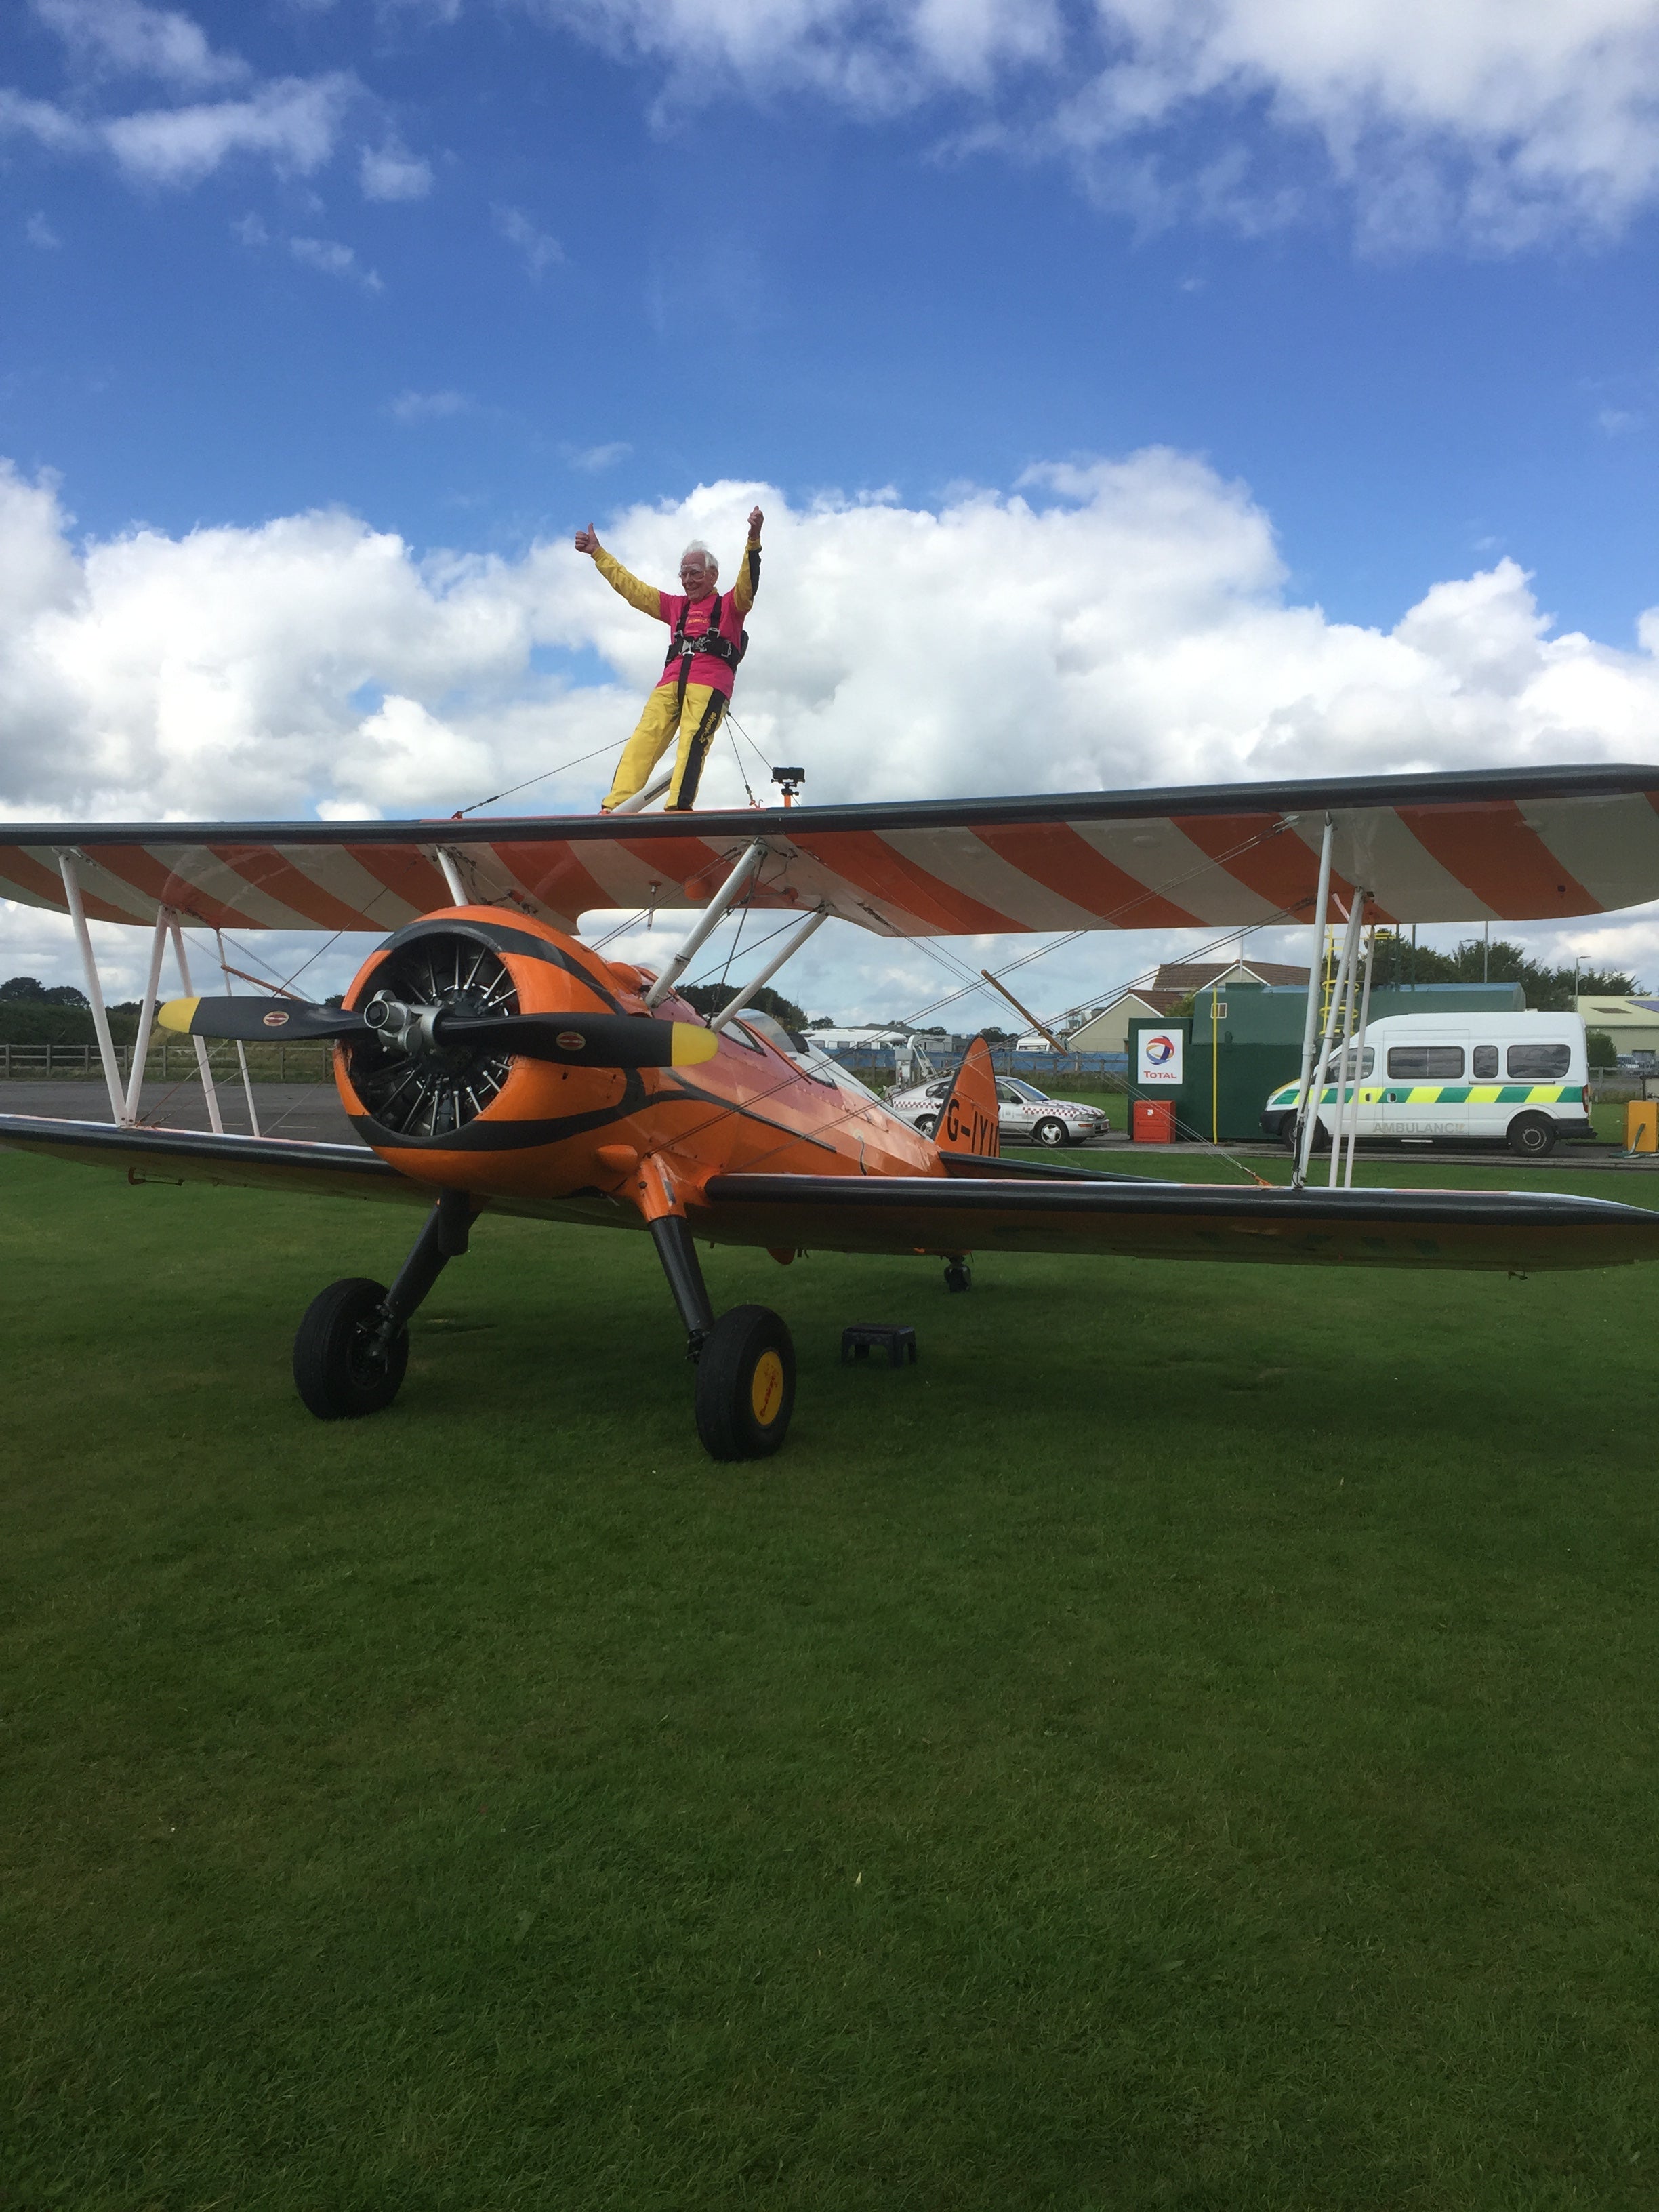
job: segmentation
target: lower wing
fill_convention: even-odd
[[[711,1179],[693,1229],[723,1241],[873,1252],[1021,1251],[1186,1260],[1532,1271],[1610,1267],[1659,1260],[1659,1212],[1607,1200],[1551,1194],[1373,1189],[1323,1190],[1218,1187],[1139,1179],[896,1178],[727,1175]]]
[[[362,1146],[117,1126],[76,1121],[0,1115],[0,1145],[76,1164],[124,1169],[133,1182],[198,1182],[430,1205],[435,1194],[398,1172]]]

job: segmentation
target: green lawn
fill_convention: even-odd
[[[935,1262],[713,1255],[714,1299],[775,1302],[793,1327],[802,1370],[794,1436],[775,1462],[717,1467],[696,1448],[678,1328],[644,1240],[485,1220],[418,1322],[404,1396],[374,1423],[323,1427],[300,1410],[285,1370],[294,1320],[331,1275],[392,1268],[415,1223],[393,1209],[151,1186],[0,1154],[6,1815],[0,1833],[6,2100],[0,2207],[680,2210],[684,2208],[1066,2209],[1651,2207],[1659,2191],[1659,1536],[1652,1451],[1655,1275],[1505,1280],[987,1257],[970,1297],[945,1297]],[[913,1321],[923,1355],[914,1370],[836,1365],[842,1322]],[[1644,1202],[1659,1179],[1561,1173],[1558,1185]]]

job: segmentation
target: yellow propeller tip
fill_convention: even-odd
[[[155,1018],[161,1027],[181,1034],[189,1034],[201,1001],[198,996],[164,1001],[157,1006]]]
[[[673,1026],[672,1064],[676,1066],[695,1066],[712,1060],[719,1051],[720,1039],[716,1033],[702,1027],[676,1023]]]

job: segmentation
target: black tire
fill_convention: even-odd
[[[1069,1135],[1065,1123],[1056,1117],[1045,1117],[1035,1125],[1031,1133],[1034,1142],[1046,1148],[1056,1148],[1064,1146]]]
[[[1289,1151],[1295,1154],[1298,1146],[1300,1124],[1295,1116],[1287,1117],[1281,1131],[1281,1140]],[[1316,1121],[1311,1151],[1314,1155],[1329,1152],[1332,1139],[1322,1121]]]
[[[712,1457],[724,1462],[758,1458],[775,1453],[785,1440],[792,1414],[795,1387],[795,1361],[790,1334],[781,1316],[758,1304],[745,1304],[721,1315],[702,1346],[696,1370],[696,1418],[699,1437]]]
[[[319,1419],[357,1419],[382,1410],[394,1400],[404,1379],[409,1356],[407,1329],[399,1328],[383,1354],[375,1346],[380,1313],[386,1294],[384,1285],[368,1279],[345,1279],[331,1285],[313,1300],[302,1318],[293,1345],[293,1374],[297,1390],[307,1408]]]
[[[917,1117],[914,1125],[919,1133],[929,1139],[933,1138],[938,1125],[938,1116],[932,1114],[925,1114]]]
[[[965,1261],[947,1261],[944,1275],[945,1286],[949,1294],[964,1294],[969,1291],[972,1286],[971,1266]]]
[[[1543,1158],[1552,1152],[1557,1142],[1558,1132],[1554,1122],[1547,1116],[1537,1114],[1525,1114],[1516,1118],[1509,1126],[1506,1134],[1509,1147],[1517,1154],[1528,1158]]]

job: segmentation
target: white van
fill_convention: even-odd
[[[1548,1155],[1560,1137],[1590,1134],[1585,1024],[1576,1013],[1512,1012],[1393,1015],[1374,1020],[1368,1025],[1361,1066],[1339,1070],[1334,1052],[1320,1103],[1316,1148],[1326,1149],[1336,1128],[1340,1081],[1359,1084],[1358,1138],[1420,1143],[1501,1141],[1525,1157]],[[1267,1136],[1295,1144],[1298,1084],[1293,1080],[1273,1091],[1261,1115]]]

